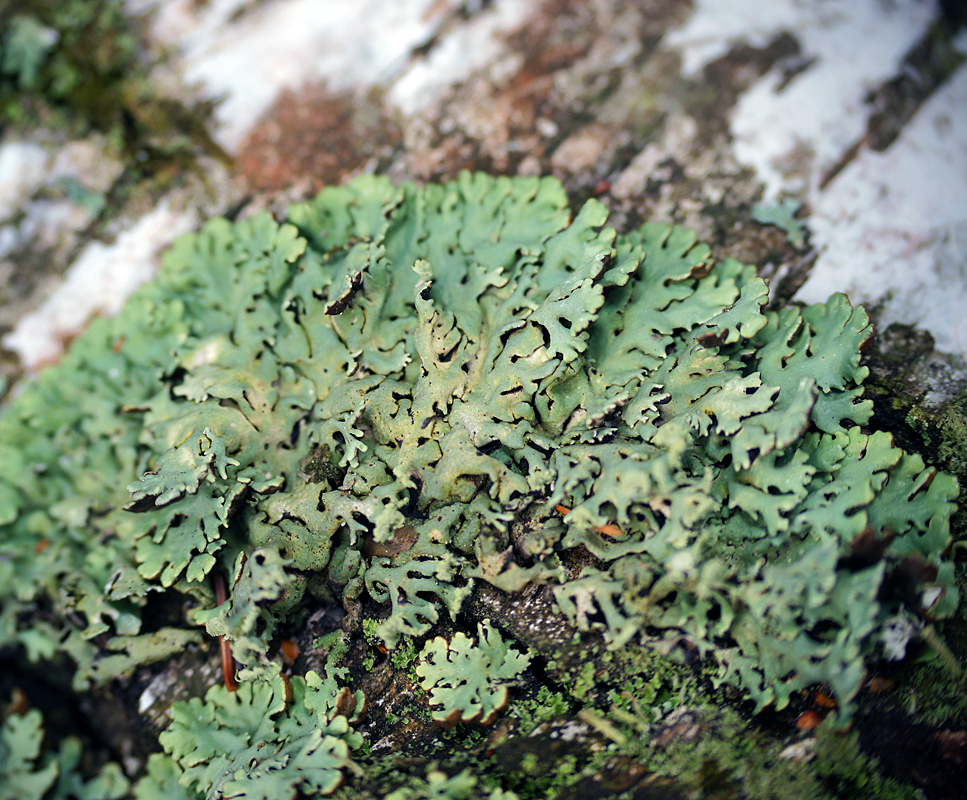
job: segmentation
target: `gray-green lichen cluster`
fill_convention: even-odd
[[[511,648],[491,625],[489,619],[478,625],[477,642],[458,631],[450,641],[441,635],[428,642],[422,651],[420,664],[416,668],[416,673],[422,678],[421,687],[429,693],[429,703],[438,707],[433,714],[435,720],[451,725],[457,722],[478,722],[483,725],[491,725],[509,701],[508,683],[513,681],[526,670],[531,660],[531,655],[522,654]]]
[[[78,768],[82,753],[82,745],[79,739],[72,737],[64,738],[56,752],[43,752],[44,735],[41,712],[34,708],[22,714],[9,714],[0,725],[0,800],[118,800],[126,795],[131,786],[116,763],[108,763],[95,777],[85,781]]]
[[[845,716],[899,598],[890,593],[890,571],[915,563],[922,577],[911,611],[943,617],[957,605],[951,566],[942,560],[957,483],[894,447],[888,434],[863,432],[872,404],[862,399],[860,349],[873,332],[865,313],[837,295],[825,304],[766,313],[767,286],[735,260],[715,262],[689,231],[651,223],[624,236],[607,227],[605,207],[590,200],[572,221],[562,187],[555,179],[511,179],[465,174],[453,184],[418,187],[366,176],[294,208],[281,226],[265,214],[236,223],[216,219],[172,247],[156,281],[139,292],[117,318],[96,321],[61,363],[27,386],[0,419],[0,644],[20,643],[34,659],[65,651],[77,662],[76,685],[105,680],[176,653],[199,635],[189,624],[145,630],[140,612],[153,592],[181,592],[192,601],[191,621],[231,640],[243,681],[269,678],[280,692],[270,648],[279,626],[323,583],[349,606],[367,597],[389,608],[377,632],[390,649],[404,636],[425,636],[447,615],[454,619],[480,580],[510,592],[547,582],[567,619],[621,649],[646,628],[685,637],[718,661],[719,679],[740,687],[761,708],[816,682],[829,683]],[[271,731],[245,729],[245,747],[260,738],[299,761],[303,740],[273,722]],[[221,776],[168,750],[185,786],[206,794]],[[208,722],[231,727],[236,701],[216,695],[205,705]],[[208,576],[221,568],[229,573],[230,599],[214,611]],[[324,789],[284,775],[285,791]],[[856,551],[864,540],[877,556]]]
[[[349,751],[360,747],[362,738],[351,730],[346,716],[336,711],[334,679],[309,672],[305,679],[296,676],[291,683],[291,695],[266,682],[243,683],[235,694],[222,686],[213,687],[204,698],[174,705],[171,726],[159,737],[166,753],[150,756],[147,776],[138,783],[137,800],[175,800],[204,797],[287,798],[299,791],[302,795],[330,794],[343,784],[343,770],[350,764]]]

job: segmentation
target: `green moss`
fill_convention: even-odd
[[[573,677],[573,683],[568,684],[569,692],[574,699],[580,701],[586,698],[596,687],[596,683],[594,678],[595,666],[591,660],[581,665],[579,672]]]
[[[914,789],[880,776],[876,763],[860,752],[856,734],[837,733],[829,725],[820,727],[813,736],[797,736],[801,750],[795,755],[787,749],[793,742],[776,739],[757,729],[728,707],[712,705],[707,697],[702,703],[691,708],[682,707],[664,730],[678,730],[669,743],[657,746],[642,738],[636,726],[626,726],[627,739],[618,749],[635,757],[649,773],[666,778],[673,778],[682,791],[708,798],[730,798],[738,793],[753,800],[795,800],[799,798],[839,798],[870,797],[908,800],[919,795]]]
[[[404,637],[402,643],[390,654],[390,659],[395,669],[399,672],[407,672],[411,666],[415,664],[419,656],[419,652],[414,641],[411,637]],[[416,680],[416,674],[414,670],[413,675],[414,683]]]
[[[959,476],[967,475],[967,392],[963,392],[944,406],[942,409],[928,410],[920,406],[914,406],[907,411],[906,421],[909,426],[920,433],[923,438],[924,449],[935,454],[938,462],[943,464],[946,469]]]
[[[6,124],[29,130],[37,126],[66,130],[71,136],[83,136],[93,130],[100,132],[137,163],[136,173],[159,176],[171,171],[171,164],[190,169],[198,153],[229,162],[229,158],[206,131],[212,105],[200,102],[191,107],[175,99],[159,95],[149,79],[149,71],[159,57],[152,54],[142,30],[145,21],[128,15],[123,0],[5,0],[0,6],[0,115]]]
[[[572,711],[572,704],[564,694],[553,690],[546,686],[541,686],[532,697],[516,699],[507,710],[506,716],[519,722],[520,730],[526,733],[533,731],[539,724],[562,716]]]
[[[435,800],[464,800],[478,795],[474,792],[479,779],[466,770],[453,775],[448,775],[431,765],[423,778],[411,777],[406,785],[398,788],[386,796],[386,800]],[[489,796],[496,800],[515,800],[515,795],[498,792]]]
[[[953,675],[940,658],[928,651],[921,660],[906,671],[903,682],[894,689],[896,703],[914,718],[936,726],[959,727],[967,723],[967,695],[963,677]]]

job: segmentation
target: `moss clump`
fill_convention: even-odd
[[[212,104],[199,102],[192,107],[170,97],[159,96],[148,79],[153,63],[142,30],[144,21],[129,14],[122,0],[4,0],[0,5],[0,121],[30,129],[39,125],[66,130],[72,135],[85,135],[93,130],[106,134],[121,151],[137,156],[139,174],[161,173],[174,162],[189,167],[199,153],[227,162],[229,158],[205,129]]]

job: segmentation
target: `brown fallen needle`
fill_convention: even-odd
[[[228,690],[233,692],[237,690],[239,686],[235,677],[236,667],[230,643],[223,634],[220,638],[220,649],[225,686]],[[224,577],[221,572],[215,571],[213,575],[213,584],[217,606],[223,605],[227,598],[227,590]]]
[[[595,531],[599,533],[613,537],[619,537],[624,535],[622,530],[617,526],[610,524],[599,526],[592,526]],[[559,504],[555,506],[555,511],[556,510],[563,515],[569,514],[571,509]]]

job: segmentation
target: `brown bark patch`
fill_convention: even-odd
[[[334,93],[323,83],[283,91],[270,109],[241,145],[237,159],[237,170],[252,190],[270,192],[288,189],[295,185],[313,193],[326,185],[334,184],[370,165],[376,166],[399,145],[401,135],[398,126],[387,112],[380,94],[376,91],[360,97],[348,92]]]

